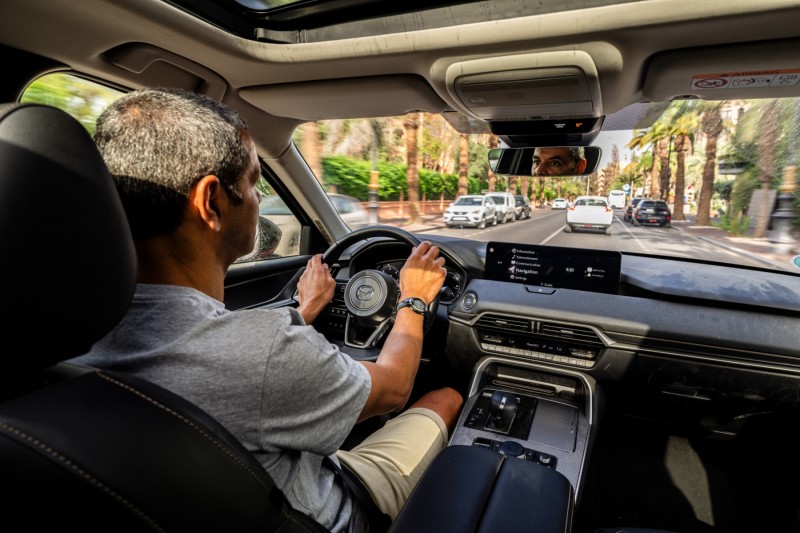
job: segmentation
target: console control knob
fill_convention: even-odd
[[[553,461],[553,457],[551,455],[544,453],[539,453],[538,462],[543,465],[547,466],[551,465]]]
[[[516,442],[510,441],[504,441],[500,446],[500,451],[503,455],[514,457],[518,457],[524,454],[525,450],[523,446]]]

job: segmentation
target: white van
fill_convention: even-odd
[[[609,206],[613,209],[624,209],[626,206],[626,193],[622,190],[611,190],[608,196],[608,200]]]
[[[514,221],[516,217],[516,204],[515,197],[513,194],[506,192],[484,192],[484,195],[492,198],[496,205],[496,215],[498,223],[504,223],[507,221]]]

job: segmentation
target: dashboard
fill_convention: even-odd
[[[598,427],[623,419],[655,423],[721,439],[749,438],[755,435],[783,435],[788,427],[795,427],[800,407],[800,352],[796,346],[800,324],[800,275],[678,258],[500,242],[484,242],[448,236],[418,235],[438,246],[448,272],[430,330],[425,332],[421,384],[452,383],[462,388],[466,404],[451,439],[451,444],[522,449],[526,458],[547,459],[581,494]],[[371,336],[368,330],[363,336],[356,321],[350,322],[343,295],[348,282],[364,272],[397,281],[412,245],[382,236],[362,239],[342,252],[333,271],[338,293],[313,325],[354,360],[376,360],[382,345],[360,346],[357,342]],[[517,398],[517,416],[502,428],[486,416],[487,404],[498,390]]]
[[[800,378],[800,353],[797,349],[797,333],[800,329],[800,275],[643,255],[491,242],[487,243],[453,237],[423,236],[438,246],[446,261],[447,275],[434,327],[447,342],[441,352],[452,368],[468,372],[482,357],[495,356],[602,375],[623,375],[627,367],[650,358],[663,359],[676,367],[669,379],[686,382],[678,373],[700,376],[689,367],[698,364],[721,365],[730,372],[769,372],[793,381]],[[377,269],[395,278],[410,251],[410,245],[380,238],[363,241],[343,255],[346,271],[339,273],[343,281],[363,269]],[[509,278],[513,250],[536,255],[536,268],[546,273],[544,279]],[[602,276],[586,279],[586,272],[603,271]],[[555,276],[552,271],[559,269],[566,275]]]

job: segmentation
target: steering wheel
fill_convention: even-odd
[[[399,294],[399,286],[393,277],[377,269],[366,269],[355,274],[348,281],[341,295],[346,306],[345,345],[365,349],[375,348],[385,337],[394,322]],[[404,230],[391,226],[370,226],[353,231],[332,244],[323,254],[322,262],[332,266],[337,262],[343,251],[352,245],[363,240],[376,237],[386,237],[408,244],[414,248],[422,242],[415,236]],[[428,305],[425,315],[423,333],[428,333],[435,319],[439,300],[438,294]]]

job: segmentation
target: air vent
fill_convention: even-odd
[[[531,332],[531,321],[529,320],[489,314],[490,315],[484,315],[474,324],[478,327],[494,329],[505,331],[527,332]]]
[[[602,347],[605,345],[595,331],[588,327],[584,326],[568,325],[544,322],[536,322],[534,330],[538,334],[545,337],[568,341],[577,342],[588,345]]]

